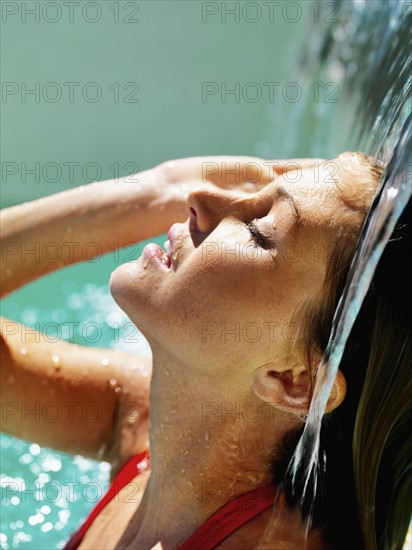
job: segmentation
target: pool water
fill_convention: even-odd
[[[0,441],[2,460],[1,486],[2,494],[2,523],[4,530],[0,536],[1,549],[18,548],[45,549],[62,548],[71,531],[75,529],[87,513],[100,498],[108,485],[110,465],[104,462],[99,463],[79,456],[73,456],[44,448],[36,444],[23,441],[3,434]]]

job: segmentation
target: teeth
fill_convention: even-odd
[[[170,253],[170,242],[168,239],[164,244],[164,248],[167,253]]]
[[[164,254],[161,256],[161,260],[163,264],[170,268],[171,264],[170,254]]]

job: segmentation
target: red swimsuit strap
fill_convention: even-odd
[[[277,488],[271,484],[256,489],[241,496],[223,506],[212,516],[185,542],[177,550],[211,550],[230,535],[247,522],[255,517],[268,508],[273,505]],[[76,550],[90,526],[109,501],[113,499],[121,489],[134,479],[136,475],[145,471],[150,467],[149,452],[145,451],[131,458],[115,477],[106,493],[93,509],[79,530],[75,532],[66,544],[63,550]]]
[[[66,544],[63,550],[76,550],[85,534],[94,520],[111,499],[115,497],[120,490],[133,480],[135,476],[147,470],[150,466],[149,455],[149,451],[145,451],[132,457],[118,473],[112,481],[108,490],[101,500],[96,505],[92,510],[80,529],[74,533]]]
[[[242,495],[235,500],[230,502],[222,507],[211,517],[188,539],[177,550],[212,550],[220,543],[240,527],[258,515],[269,507],[273,506],[276,493],[276,487],[271,484]]]

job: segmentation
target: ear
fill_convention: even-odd
[[[331,412],[339,406],[344,400],[346,395],[347,387],[346,380],[342,372],[338,370],[329,398],[327,402],[325,412],[327,413]]]
[[[303,364],[295,355],[289,355],[273,362],[262,365],[254,372],[252,386],[253,391],[259,398],[280,410],[301,418],[308,415],[310,406],[313,389],[308,366]],[[346,396],[346,382],[342,373],[338,371],[326,408],[326,413],[330,412],[340,405]],[[321,356],[314,358],[320,363]]]

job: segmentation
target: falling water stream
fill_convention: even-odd
[[[321,37],[312,35],[311,40],[313,47],[311,54],[305,54],[301,66],[312,74],[320,72],[318,65],[330,73],[331,67],[339,66],[342,97],[356,97],[353,120],[357,122],[353,128],[364,151],[384,163],[385,169],[362,232],[349,272],[345,288],[336,310],[327,347],[319,367],[310,409],[318,414],[309,414],[303,432],[279,489],[273,512],[273,519],[258,548],[306,548],[308,533],[311,527],[313,508],[320,476],[326,464],[320,444],[321,421],[350,333],[372,281],[376,267],[401,215],[412,196],[411,163],[412,117],[410,113],[410,57],[408,47],[410,20],[406,2],[398,1],[369,2],[348,0],[336,3],[340,16]],[[290,526],[285,533],[285,523]]]

